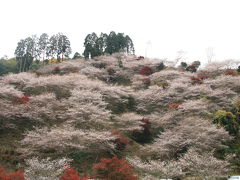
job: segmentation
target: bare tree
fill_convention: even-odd
[[[150,40],[148,42],[147,40],[145,51],[145,56],[147,59],[147,55],[148,49],[152,44]]]
[[[181,50],[177,51],[177,57],[175,59],[175,67],[180,60],[185,60],[186,59],[185,56],[187,53],[186,51]]]
[[[206,47],[206,52],[208,63],[211,63],[212,59],[215,55],[214,52],[213,47],[208,47],[207,49]]]

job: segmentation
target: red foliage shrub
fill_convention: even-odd
[[[5,173],[4,169],[0,169],[0,180],[23,180],[25,179],[24,176],[23,172],[19,171],[18,171],[11,173]]]
[[[203,83],[202,79],[201,79],[198,77],[192,76],[194,77],[191,77],[192,82],[190,83],[195,84],[202,84]]]
[[[121,137],[121,135],[119,131],[114,130],[113,132],[112,130],[112,135],[116,137],[116,140],[115,138],[114,142],[116,146],[116,149],[119,150],[124,150],[129,142],[128,141],[127,139]]]
[[[152,71],[151,67],[147,66],[143,66],[140,70],[139,74],[143,75],[148,76],[152,74],[153,74],[153,69]]]
[[[197,75],[197,77],[193,76],[192,78],[191,76],[192,84],[202,84],[204,79],[206,79],[210,77],[207,75]]]
[[[167,106],[169,106],[169,110],[177,109],[181,104],[176,103],[172,103]]]
[[[52,73],[55,74],[59,74],[61,70],[59,66],[57,66],[53,69]]]
[[[202,80],[209,78],[209,76],[207,75],[198,75],[197,77]]]
[[[20,97],[15,99],[14,103],[17,104],[25,104],[29,102],[30,101],[30,97],[29,96],[24,94],[25,95],[23,95]]]
[[[227,69],[225,72],[225,75],[237,76],[238,74],[239,73],[235,70],[231,69]]]
[[[135,172],[131,165],[128,164],[125,159],[119,160],[118,157],[114,156],[111,160],[111,158],[101,158],[99,163],[97,163],[93,164],[93,167],[96,178],[108,180],[137,180],[137,177]]]
[[[150,123],[149,119],[144,118],[141,120],[142,124],[140,126],[143,128],[140,130],[133,130],[132,134],[131,135],[134,140],[139,143],[146,143],[151,141],[153,137],[152,138],[151,125],[151,121]]]
[[[90,178],[86,177],[79,177],[78,173],[77,171],[73,169],[68,167],[68,168],[65,169],[64,173],[60,178],[60,180],[87,180]]]

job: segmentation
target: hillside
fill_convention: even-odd
[[[138,179],[153,180],[163,178],[181,178],[189,176],[206,177],[226,176],[230,174],[240,173],[240,142],[239,137],[240,115],[240,74],[234,70],[225,70],[224,67],[231,66],[230,62],[226,64],[213,64],[192,73],[182,68],[173,67],[175,63],[157,59],[137,59],[134,55],[115,54],[111,56],[100,56],[89,60],[79,59],[48,65],[36,71],[7,75],[0,78],[0,166],[10,171],[23,168],[27,179],[44,179],[53,180],[58,179],[67,164],[79,171],[81,175],[94,176],[93,164],[99,162],[101,158],[111,158],[116,156],[120,159],[125,158],[133,167]]]

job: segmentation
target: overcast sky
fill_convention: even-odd
[[[172,59],[176,57],[178,51],[184,51],[187,60],[194,60],[207,61],[206,48],[212,47],[215,55],[213,60],[234,59],[240,59],[240,0],[0,0],[0,20],[1,24],[0,37],[0,57],[7,55],[10,57],[14,56],[14,51],[19,40],[35,34],[39,35],[43,33],[54,34],[61,32],[69,37],[73,52],[83,52],[83,42],[86,35],[92,32],[99,34],[102,32],[108,33],[112,30],[116,32],[123,32],[131,37],[134,43],[137,55],[141,55],[151,57]]]

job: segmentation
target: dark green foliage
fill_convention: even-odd
[[[115,52],[119,52],[121,44],[119,43],[118,42],[118,38],[119,38],[121,37],[117,37],[116,33],[113,31],[108,35],[108,36],[106,41],[107,45],[105,52],[111,54]],[[119,39],[121,42],[122,38],[121,40]]]
[[[110,153],[106,152],[101,152],[93,153],[92,151],[88,150],[84,151],[78,151],[70,152],[67,156],[68,158],[73,159],[73,162],[70,164],[81,173],[91,173],[91,170],[92,164],[99,160],[102,157],[107,157],[109,158],[113,156]]]
[[[120,85],[129,85],[131,82],[130,78],[127,77],[123,75],[116,73],[114,74],[109,76],[109,78],[107,82]]]
[[[158,137],[164,130],[163,128],[159,126],[153,125],[149,119],[145,118],[139,121],[141,121],[141,129],[138,129],[128,132],[128,136],[135,141],[141,144],[152,143],[154,139]]]
[[[98,38],[97,34],[93,32],[92,34],[88,34],[85,39],[84,45],[85,47],[85,49],[83,53],[84,56],[87,60],[89,57],[93,58],[93,57],[101,55],[102,53],[100,49],[100,47],[98,43]]]
[[[39,95],[43,93],[53,93],[55,94],[57,99],[60,100],[65,98],[69,98],[71,95],[71,94],[70,90],[67,89],[63,87],[59,88],[60,87],[52,85],[47,87],[38,86],[25,88],[24,91],[26,94],[33,95]]]
[[[17,65],[18,63],[18,68],[19,72],[24,72],[29,70],[32,64],[33,60],[33,58],[30,53],[27,53],[25,54],[21,57],[16,57],[17,63],[18,61]]]
[[[78,59],[82,57],[80,54],[81,53],[76,52],[73,57],[72,59]]]
[[[104,53],[107,46],[107,43],[106,45],[108,36],[106,33],[102,33],[101,32],[100,37],[99,36],[96,43],[97,45],[98,50],[99,48],[99,52]]]
[[[181,62],[181,67],[186,68],[188,66],[186,62]]]
[[[197,70],[195,66],[191,65],[187,67],[186,70],[187,71],[189,71],[193,73],[197,72]]]
[[[18,71],[17,67],[17,63],[16,58],[13,58],[9,59],[0,59],[0,76],[11,72],[12,73],[17,73]]]
[[[23,117],[13,120],[13,117],[9,118],[4,117],[0,117],[0,137],[5,137],[3,136],[7,134],[12,136],[10,137],[14,137],[19,138],[20,136],[18,135],[28,130],[32,130],[34,126],[39,126],[44,124],[41,122],[37,122],[32,120],[28,118],[23,118]],[[1,138],[0,140],[1,142]],[[12,123],[9,123],[10,122]]]
[[[166,68],[166,67],[162,61],[161,63],[156,66],[156,71],[160,71]]]
[[[97,157],[94,157],[92,152],[82,151],[76,151],[71,153],[67,156],[70,158],[74,160],[72,164],[74,168],[76,168],[79,172],[84,173],[85,170],[90,169],[91,169],[91,164],[95,162],[96,158]]]
[[[98,61],[94,62],[93,61],[92,66],[96,68],[102,69],[107,67],[107,63]]]
[[[225,128],[229,133],[231,135],[237,136],[239,133],[239,125],[236,119],[236,116],[234,115],[230,112],[224,111],[225,110],[220,110],[218,111],[217,111],[214,117],[213,122],[214,123],[220,125],[220,126]]]
[[[132,96],[128,96],[130,97],[127,97],[128,101],[127,108],[129,111],[134,111],[135,109],[136,104],[135,100]]]
[[[214,120],[220,122],[224,125],[222,125],[229,133],[230,134],[234,136],[234,139],[231,141],[226,143],[226,144],[228,147],[229,148],[224,148],[217,151],[217,156],[221,158],[223,158],[227,155],[230,154],[230,155],[234,154],[235,155],[234,158],[232,158],[230,162],[233,168],[234,172],[239,173],[240,171],[240,138],[239,134],[240,126],[240,101],[238,101],[234,103],[232,107],[231,112],[223,111],[218,111],[215,116]]]
[[[224,143],[227,147],[227,148],[216,149],[215,156],[220,159],[225,159],[226,156],[229,155],[231,156],[234,155],[234,158],[231,158],[229,162],[230,162],[233,171],[231,172],[233,173],[237,173],[237,175],[240,171],[240,138],[238,137],[237,137],[232,140]]]
[[[35,60],[35,62],[34,60],[30,67],[30,70],[37,70],[41,67],[40,62],[39,60]]]
[[[144,144],[144,143],[148,143],[152,141],[153,139],[152,133],[151,122],[150,123],[149,119],[144,118],[141,120],[142,124],[141,127],[143,128],[140,130],[134,130],[131,135],[132,139],[134,139],[136,142]]]
[[[123,33],[119,33],[117,34],[113,31],[108,35],[102,32],[99,38],[96,33],[88,34],[85,39],[84,45],[85,49],[83,53],[84,56],[87,60],[90,56],[92,58],[96,56],[103,55],[104,53],[111,54],[118,52],[122,52],[133,53],[134,55],[134,47],[133,43],[131,39],[127,34],[126,37]]]
[[[240,123],[240,101],[237,101],[237,102],[233,104],[233,107],[231,111],[236,117],[236,119],[239,125]]]
[[[238,73],[240,73],[240,66],[238,66],[238,70],[237,68]]]
[[[129,36],[125,36],[123,35],[125,34],[121,33],[116,34],[113,30],[108,36],[106,40],[106,46],[105,53],[113,54],[113,53],[118,52],[122,52],[133,53],[134,55],[134,46],[132,41],[130,37]]]
[[[136,104],[134,98],[130,96],[126,97],[121,97],[121,99],[120,100],[116,99],[107,98],[106,96],[105,100],[109,103],[108,104],[107,108],[113,112],[115,114],[119,114],[124,112],[133,111],[135,110],[135,106]]]

